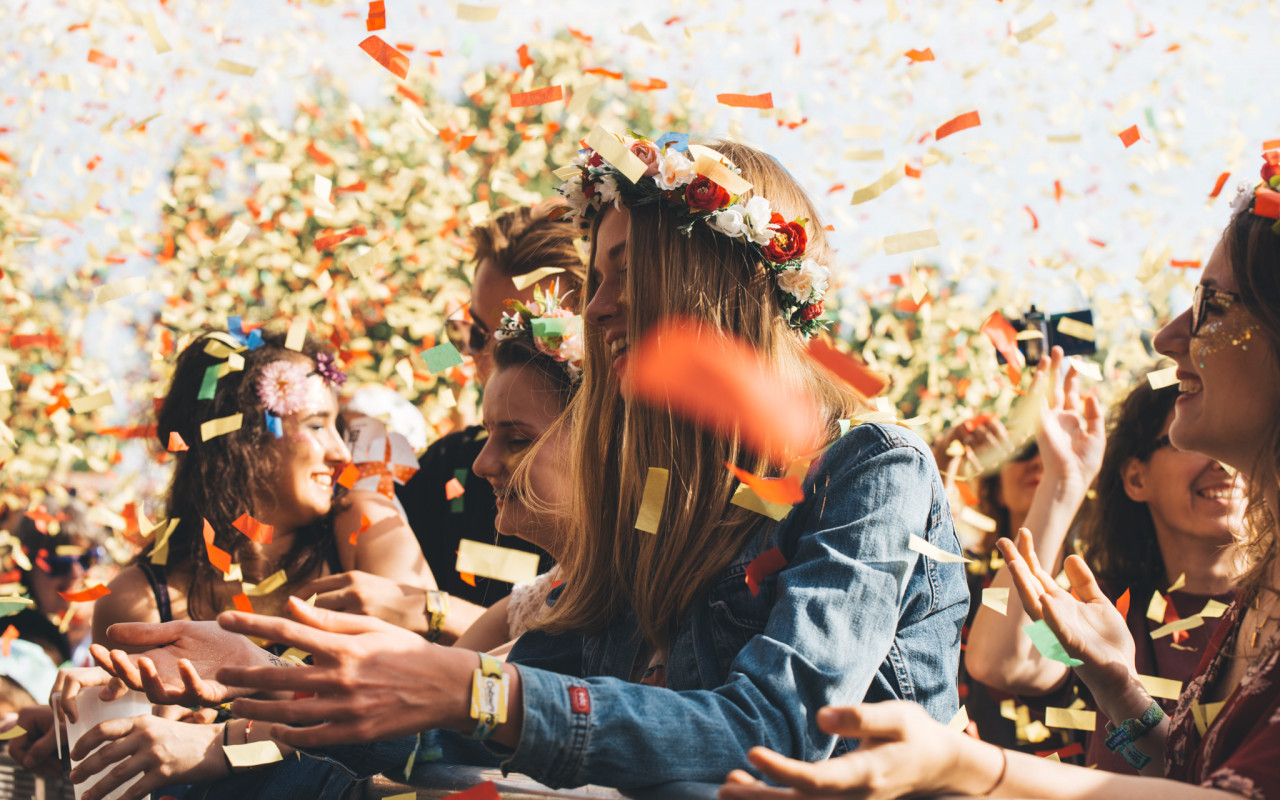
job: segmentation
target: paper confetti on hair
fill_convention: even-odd
[[[382,66],[402,80],[406,78],[409,65],[409,60],[408,56],[388,44],[377,35],[372,35],[360,42],[359,47]]]
[[[718,103],[732,107],[762,109],[770,109],[774,107],[771,93],[767,92],[757,95],[753,95],[730,93],[723,93],[716,96]]]
[[[97,305],[101,305],[123,297],[145,291],[148,287],[146,278],[142,276],[135,276],[105,284],[95,288],[93,302]]]
[[[780,505],[792,505],[804,501],[804,493],[799,479],[795,476],[786,476],[779,478],[766,478],[755,475],[726,461],[726,467],[740,482],[747,486],[762,500],[768,503]]]
[[[260,544],[270,544],[273,534],[273,526],[262,523],[252,517],[246,512],[233,522],[233,526],[251,540]]]
[[[704,152],[698,153],[694,165],[694,172],[709,179],[735,195],[743,194],[753,188],[751,184],[726,166],[716,154],[708,148],[699,148]],[[695,145],[689,149],[693,153]]]
[[[1138,127],[1136,124],[1120,132],[1119,136],[1125,147],[1128,148],[1139,140],[1140,136]]]
[[[979,126],[981,123],[978,111],[970,111],[957,116],[938,127],[935,134],[935,140],[940,140],[960,131]]]
[[[482,543],[474,540],[463,538],[459,544],[456,568],[459,573],[467,573],[512,583],[524,583],[532,581],[537,575],[539,559],[538,554]]]
[[[606,161],[616,168],[632,183],[637,183],[647,170],[647,165],[635,155],[631,151],[617,136],[602,126],[596,126],[584,140],[588,147],[592,148]]]
[[[68,602],[85,603],[94,601],[99,598],[112,593],[106,585],[98,584],[76,592],[58,592],[58,595]]]
[[[217,63],[215,68],[222,71],[247,77],[252,77],[256,73],[257,67],[244,64],[224,59],[220,59]]]
[[[180,518],[174,518],[165,523],[161,523],[151,532],[156,534],[154,544],[149,558],[152,564],[163,565],[167,564],[169,539],[179,523]],[[164,526],[162,530],[160,525]]]
[[[1015,32],[1014,36],[1021,45],[1033,39],[1049,27],[1056,23],[1057,19],[1053,12],[1049,12],[1047,15],[1031,26]]]
[[[768,503],[762,500],[746,484],[739,484],[731,498],[730,503],[770,518],[776,521],[780,521],[789,515],[794,507],[790,504],[778,504]]]
[[[240,430],[243,422],[243,413],[236,414],[220,418],[209,420],[201,424],[201,432],[202,442],[213,438]]]
[[[167,450],[171,452],[178,452],[187,451],[189,448],[181,436],[177,431],[171,431],[168,438]]]
[[[911,534],[908,543],[908,549],[933,560],[945,563],[970,563],[971,560],[966,558],[962,555],[944,550],[918,536]]]
[[[489,22],[495,20],[498,15],[500,6],[481,6],[462,3],[458,3],[457,8],[457,18],[463,20],[478,22]]]
[[[753,596],[758,596],[761,582],[768,576],[777,573],[789,563],[778,546],[774,546],[760,554],[747,565],[745,572],[745,580]]]
[[[75,398],[70,401],[71,407],[74,412],[78,414],[88,413],[106,407],[113,405],[114,401],[109,388],[95,393]]]
[[[226,745],[222,747],[228,761],[233,769],[254,767],[282,761],[283,757],[276,743],[269,739],[253,742],[236,745]]]
[[[665,468],[649,467],[635,524],[635,529],[653,534],[657,534],[665,501],[670,472]]]
[[[530,107],[563,100],[563,88],[560,84],[523,92],[516,92],[509,95],[511,107]]]
[[[288,580],[287,573],[282,569],[272,574],[259,584],[241,583],[245,594],[249,596],[264,596],[270,594],[286,584]]]
[[[891,168],[880,178],[871,184],[855,191],[851,200],[851,205],[858,205],[878,197],[902,179],[905,174],[905,163],[900,161],[895,166]]]
[[[1052,707],[1045,707],[1045,724],[1049,727],[1053,728],[1083,730],[1093,732],[1096,728],[1096,712],[1089,710]]]
[[[917,231],[892,235],[885,238],[883,244],[885,255],[893,255],[933,247],[940,245],[936,231],[932,228]]]
[[[810,453],[824,444],[824,429],[814,400],[798,388],[790,388],[750,345],[736,340],[713,328],[689,322],[667,321],[655,326],[629,351],[623,385],[624,393],[659,407],[665,407],[703,427],[729,436],[737,430],[745,447],[784,463],[799,454]]]
[[[208,560],[216,567],[225,574],[231,574],[231,555],[214,544],[215,532],[206,518],[203,522],[203,537],[206,545]]]
[[[518,291],[522,291],[537,283],[545,278],[562,273],[566,270],[560,267],[541,267],[525,274],[514,276],[512,281]]]

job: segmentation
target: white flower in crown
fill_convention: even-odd
[[[586,197],[583,191],[582,176],[578,174],[571,177],[559,188],[559,192],[566,199],[569,214],[578,218],[583,218],[592,201]]]
[[[611,174],[604,174],[599,180],[595,187],[597,195],[602,204],[612,202],[615,208],[620,208],[621,204],[621,198],[615,177]]]
[[[787,269],[777,274],[776,279],[780,288],[794,297],[801,304],[809,303],[816,293],[816,299],[820,300],[825,293],[829,274],[827,268],[809,259],[805,259],[798,267]]]
[[[694,178],[693,162],[680,151],[670,146],[664,154],[661,161],[658,165],[658,171],[653,177],[656,184],[665,191],[671,191],[682,187],[691,182]]]
[[[1233,216],[1241,213],[1247,208],[1254,197],[1256,187],[1250,185],[1242,181],[1237,188],[1237,194],[1232,202],[1232,208]]]
[[[747,223],[742,212],[743,204],[735,204],[708,217],[707,222],[713,229],[728,236],[741,239],[747,237]]]
[[[747,200],[743,208],[743,213],[746,223],[746,237],[761,246],[767,245],[772,239],[775,228],[771,223],[772,211],[768,199],[760,195],[756,195]]]

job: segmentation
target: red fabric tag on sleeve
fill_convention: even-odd
[[[590,701],[588,689],[586,687],[574,686],[569,688],[569,692],[571,704],[571,708],[574,713],[586,714],[590,714]]]

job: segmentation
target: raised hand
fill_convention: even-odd
[[[89,784],[80,793],[81,800],[99,800],[137,776],[142,777],[123,792],[122,800],[141,800],[157,789],[176,784],[212,781],[228,773],[221,746],[223,725],[193,725],[148,715],[128,718],[107,720],[87,732],[80,738],[71,754],[75,760],[84,759],[69,773],[72,782]]]
[[[297,596],[304,598],[316,595],[315,607],[376,617],[405,629],[421,633],[427,630],[424,589],[420,586],[400,583],[391,579],[356,570],[324,576],[313,581],[296,592]]]
[[[1064,357],[1062,348],[1055,346],[1047,359],[1042,359],[1037,367],[1031,395],[1042,395],[1036,439],[1047,481],[1063,482],[1083,492],[1096,476],[1100,468],[1106,443],[1103,413],[1099,402],[1092,396],[1081,399],[1078,386],[1078,372],[1069,365],[1060,386]]]

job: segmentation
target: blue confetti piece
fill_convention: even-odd
[[[283,434],[282,419],[269,411],[264,411],[265,417],[265,423],[268,430],[277,438],[281,438]]]
[[[260,347],[264,344],[260,330],[255,329],[248,336],[246,342],[247,346],[251,351]]]
[[[680,152],[688,152],[688,141],[689,137],[687,133],[683,133],[667,132],[654,143],[660,151],[669,145]]]

